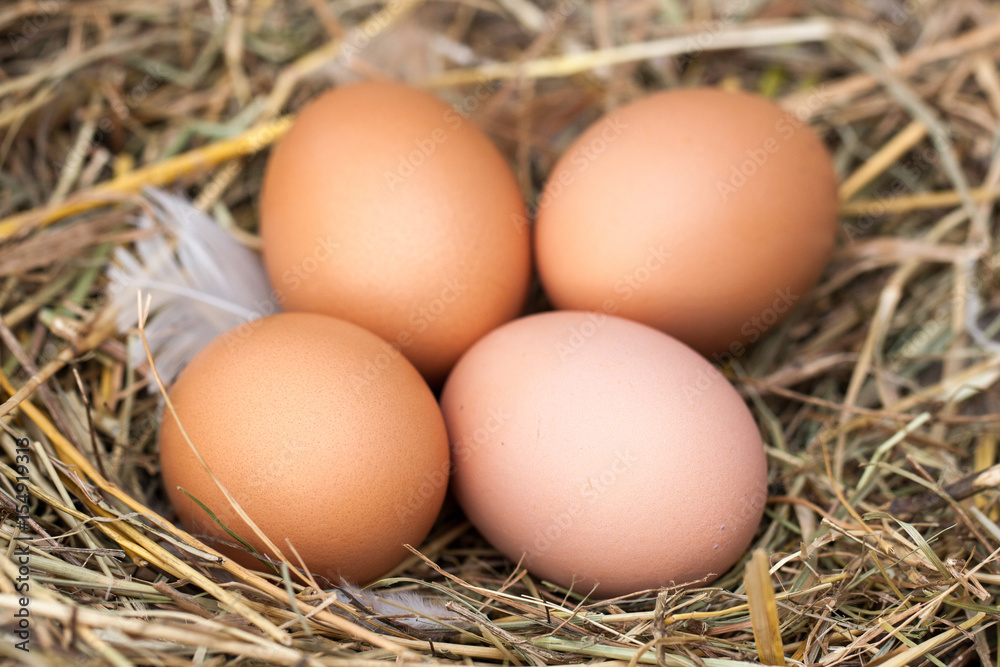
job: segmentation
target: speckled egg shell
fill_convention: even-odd
[[[396,353],[372,375],[367,363],[393,353],[388,344],[355,324],[316,314],[286,313],[247,323],[214,340],[194,357],[170,390],[171,401],[186,432],[213,473],[269,539],[296,565],[289,540],[311,571],[335,582],[340,576],[361,584],[381,575],[408,555],[403,544],[419,545],[433,524],[444,498],[449,467],[448,443],[442,416],[429,387],[410,363]],[[186,493],[204,503],[223,523],[262,552],[268,552],[210,479],[167,410],[160,433],[160,459],[166,492],[184,526],[193,533],[233,541]],[[262,568],[261,562],[234,549],[223,550],[247,566]]]

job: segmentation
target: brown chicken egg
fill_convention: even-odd
[[[265,264],[279,300],[287,310],[318,312],[355,322],[384,338],[416,366],[432,384],[440,382],[464,350],[488,331],[519,314],[526,298],[531,269],[530,240],[522,195],[506,160],[469,118],[428,93],[397,83],[371,82],[340,87],[322,95],[302,110],[291,129],[274,150],[267,165],[260,203],[260,224]]]
[[[494,330],[465,353],[447,380],[441,400],[452,449],[454,495],[473,524],[498,550],[536,575],[580,593],[609,597],[672,584],[708,583],[728,570],[747,551],[765,506],[767,469],[760,433],[748,409],[734,388],[707,360],[682,343],[646,325],[599,313],[557,311],[521,318]]]
[[[335,583],[342,577],[361,584],[382,575],[409,554],[403,544],[418,545],[428,533],[444,500],[449,468],[447,438],[441,412],[427,384],[409,362],[398,355],[372,375],[367,372],[368,363],[390,353],[389,344],[355,324],[317,314],[285,313],[250,322],[217,338],[197,354],[179,376],[169,394],[181,424],[208,467],[256,525],[297,566],[290,543],[311,571]],[[168,409],[160,433],[160,459],[166,492],[184,526],[192,533],[232,541],[231,537],[190,496],[206,506],[227,527],[262,553],[274,556],[238,514],[204,469]],[[222,551],[250,567],[263,568],[260,561],[234,548]]]
[[[807,124],[760,95],[714,89],[678,89],[651,95],[613,112],[589,127],[568,149],[551,172],[539,202],[536,231],[538,269],[545,290],[556,307],[612,313],[656,327],[702,352],[741,355],[746,344],[756,341],[800,301],[817,280],[833,249],[838,208],[836,175],[824,144]]]

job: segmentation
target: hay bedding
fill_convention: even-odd
[[[163,3],[131,0],[25,1],[0,6],[0,365],[2,369],[0,525],[0,655],[21,665],[242,664],[372,666],[392,661],[438,663],[735,665],[739,662],[840,665],[969,665],[997,663],[1000,526],[996,497],[1000,393],[998,269],[993,204],[999,193],[1000,7],[984,0],[776,1],[651,0],[406,2],[222,0]],[[698,84],[740,87],[774,96],[825,135],[843,179],[843,234],[836,258],[798,311],[743,355],[722,365],[753,407],[768,446],[772,494],[754,553],[711,588],[643,593],[600,603],[548,586],[496,554],[453,510],[383,586],[439,599],[417,613],[442,617],[451,628],[391,615],[373,593],[323,593],[296,576],[265,577],[216,560],[203,543],[151,515],[170,516],[156,470],[157,401],[148,367],[130,362],[136,336],[117,334],[104,272],[113,254],[143,236],[130,222],[151,203],[138,193],[152,184],[186,195],[240,242],[255,247],[254,205],[267,149],[302,104],[329,84],[383,74],[433,88],[476,119],[509,155],[524,189],[534,197],[559,152],[589,121],[649,89]],[[30,654],[17,649],[19,588],[30,581]],[[410,607],[422,597],[392,599]]]

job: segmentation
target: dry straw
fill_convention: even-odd
[[[0,543],[0,657],[19,664],[129,665],[244,664],[373,666],[390,662],[711,666],[759,665],[997,665],[1000,535],[997,495],[1000,418],[1000,270],[994,204],[1000,192],[1000,9],[989,0],[888,0],[882,3],[747,2],[654,0],[416,2],[137,0],[7,2],[0,10]],[[139,333],[118,334],[105,295],[104,269],[115,245],[130,245],[140,233],[128,222],[145,205],[140,190],[153,184],[183,193],[246,245],[257,245],[255,209],[265,154],[304,103],[330,83],[384,75],[430,87],[474,116],[510,158],[532,199],[565,144],[600,113],[654,89],[701,84],[754,90],[775,98],[824,135],[843,179],[840,250],[817,286],[786,321],[724,369],[753,408],[768,448],[771,496],[750,556],[708,587],[643,592],[603,602],[541,581],[499,555],[452,509],[425,542],[379,586],[431,596],[449,617],[431,633],[378,613],[361,597],[341,596],[299,569],[293,547],[272,573],[251,572],[215,553],[213,544],[172,525],[156,465],[155,434],[160,417],[151,366],[131,362]],[[21,576],[30,578],[30,655],[16,647]],[[17,468],[20,438],[27,438],[30,470]],[[18,521],[18,488],[25,489],[30,513]],[[29,575],[18,570],[26,546]]]

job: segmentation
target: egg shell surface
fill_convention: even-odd
[[[286,310],[318,312],[358,323],[397,347],[433,385],[440,382],[463,351],[483,334],[519,314],[526,298],[531,271],[530,235],[521,191],[504,157],[471,119],[432,95],[409,86],[387,82],[365,82],[329,90],[303,108],[268,160],[260,202],[260,227],[265,265],[279,301]]]
[[[755,94],[697,87],[655,93],[612,112],[590,126],[570,146],[552,170],[540,199],[536,228],[536,250],[540,278],[549,297],[558,308],[603,311],[654,326],[706,354],[729,353],[737,356],[778,323],[817,281],[834,247],[838,211],[837,180],[831,158],[819,136],[798,116]]]
[[[441,400],[452,448],[454,495],[473,524],[498,550],[539,577],[586,594],[596,585],[595,597],[609,597],[672,584],[707,583],[728,570],[746,551],[761,518],[766,498],[767,467],[760,433],[747,407],[728,381],[697,352],[659,331],[634,322],[597,313],[558,311],[525,317],[502,326],[479,341],[462,357],[446,383]]]
[[[311,571],[335,583],[341,577],[363,584],[384,573],[409,555],[403,544],[418,546],[430,530],[444,499],[449,465],[448,443],[442,415],[430,389],[411,363],[398,355],[376,375],[366,375],[366,362],[386,353],[388,344],[355,324],[317,314],[283,313],[248,323],[213,340],[183,370],[168,394],[181,423],[207,465],[266,536],[295,564],[299,563],[285,542],[290,541]],[[260,551],[273,556],[238,515],[198,461],[168,409],[160,431],[160,460],[166,492],[184,526],[191,532],[233,541],[182,489],[201,501],[228,527]],[[259,560],[228,547],[222,551],[247,566],[263,569]]]

